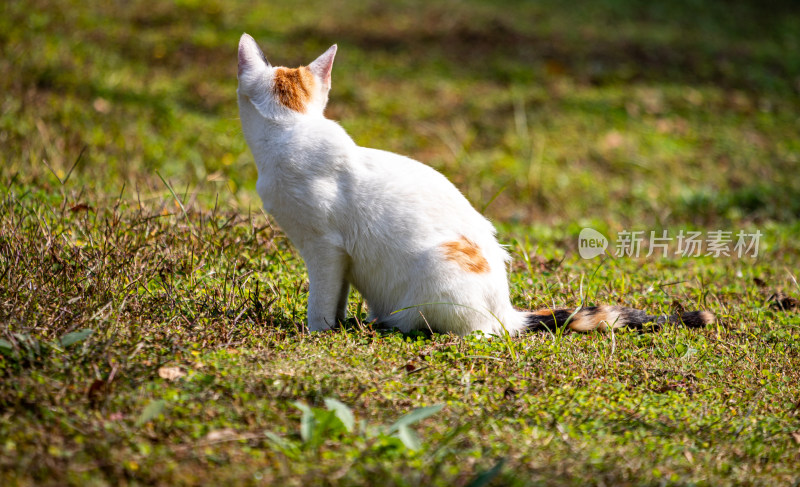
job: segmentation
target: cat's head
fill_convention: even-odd
[[[238,51],[238,91],[240,110],[243,119],[248,115],[257,115],[272,120],[282,119],[296,114],[322,115],[328,100],[328,95],[331,85],[331,71],[337,46],[333,45],[309,65],[297,68],[273,67],[268,61],[252,37],[244,33],[240,39]]]

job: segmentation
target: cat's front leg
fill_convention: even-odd
[[[337,318],[343,319],[346,305],[348,287],[345,280],[345,275],[347,264],[347,255],[339,249],[328,248],[314,251],[306,260],[309,276],[308,327],[310,331],[323,331],[335,327]]]
[[[337,304],[337,314],[336,316],[337,320],[344,322],[346,320],[348,299],[349,295],[350,286],[347,280],[343,280],[341,287]]]

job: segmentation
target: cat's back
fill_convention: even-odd
[[[454,233],[475,232],[476,236],[483,235],[492,236],[494,231],[493,226],[479,213],[472,206],[459,190],[443,175],[434,169],[416,160],[387,151],[359,147],[353,175],[356,182],[353,186],[361,207],[369,209],[374,218],[385,218],[395,222],[410,234],[427,234],[435,241],[443,235]]]
[[[375,191],[387,195],[406,200],[425,199],[428,205],[435,206],[436,201],[448,201],[447,207],[455,209],[462,208],[473,209],[458,189],[442,174],[426,164],[402,155],[382,150],[358,147],[359,168],[366,183],[378,190],[382,189],[387,191]]]

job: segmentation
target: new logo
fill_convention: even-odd
[[[605,254],[606,249],[608,246],[608,240],[602,233],[590,228],[584,228],[580,231],[578,246],[580,256],[584,259],[590,259],[600,255]]]

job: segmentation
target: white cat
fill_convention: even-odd
[[[242,35],[238,53],[238,101],[243,131],[258,168],[257,189],[266,211],[270,213],[298,249],[307,266],[309,276],[308,327],[311,331],[328,330],[345,318],[350,284],[354,286],[366,300],[372,318],[383,326],[395,327],[405,332],[417,329],[464,335],[479,330],[487,334],[517,333],[524,330],[568,325],[573,330],[588,330],[610,326],[640,326],[646,322],[682,321],[689,326],[702,326],[714,320],[710,312],[697,312],[668,317],[647,316],[643,311],[611,306],[531,312],[516,310],[510,303],[506,271],[509,255],[497,241],[492,224],[471,207],[462,194],[441,174],[420,162],[389,152],[359,147],[337,123],[323,116],[331,84],[331,71],[337,47],[333,46],[305,68],[272,67],[251,36]]]

